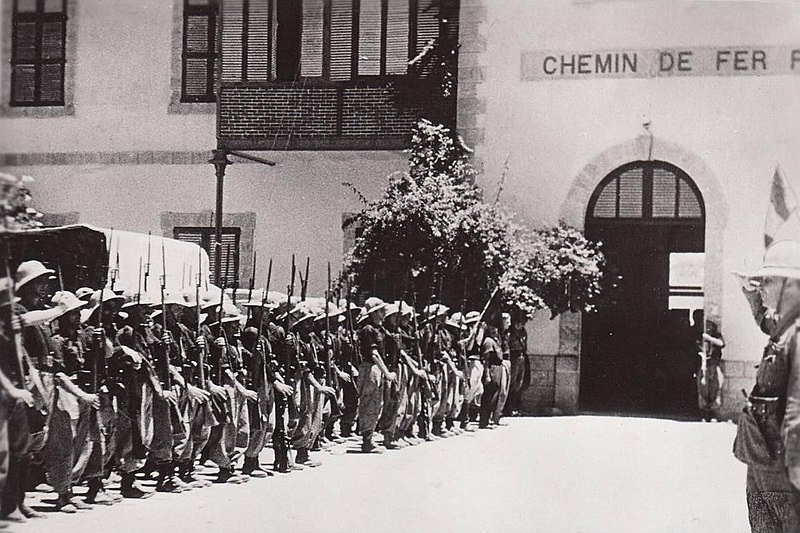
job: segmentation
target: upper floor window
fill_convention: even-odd
[[[342,81],[406,75],[409,64],[429,43],[438,38],[447,20],[443,20],[441,4],[450,0],[302,0],[226,0],[223,16],[223,81],[293,81],[302,78],[313,78],[331,81]]]
[[[218,10],[218,0],[184,0],[183,17],[182,68],[181,102],[215,102],[215,77],[217,50],[217,41],[216,34]]]
[[[64,92],[65,78],[66,48],[67,0],[13,0],[13,18],[11,64],[11,81],[10,106],[65,106]]]

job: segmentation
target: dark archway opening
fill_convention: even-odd
[[[587,210],[585,231],[588,238],[601,241],[609,263],[621,277],[615,303],[599,312],[584,315],[582,328],[580,406],[581,411],[680,417],[693,417],[697,415],[694,372],[698,360],[696,342],[702,332],[703,321],[695,311],[703,308],[702,289],[705,231],[705,208],[701,194],[689,176],[675,165],[657,161],[638,161],[623,166],[610,173],[594,191]]]

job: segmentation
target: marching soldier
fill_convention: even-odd
[[[359,400],[357,387],[358,377],[358,369],[361,363],[361,356],[358,344],[358,337],[355,331],[356,322],[363,309],[349,301],[343,301],[339,303],[343,310],[344,322],[339,332],[338,338],[340,343],[339,358],[336,365],[345,375],[341,376],[342,396],[342,415],[339,422],[340,428],[340,436],[345,439],[353,437],[353,427],[356,421]]]
[[[312,331],[313,321],[317,316],[308,309],[298,309],[299,316],[293,324],[292,329],[294,336],[294,349],[299,366],[297,370],[295,397],[299,419],[293,437],[293,446],[296,450],[295,463],[310,466],[318,466],[319,463],[310,460],[308,454],[313,447],[323,428],[322,421],[325,395],[335,396],[335,390],[320,383],[320,379],[325,373],[320,363],[317,348],[319,341],[314,339]]]
[[[92,380],[83,379],[91,356],[81,337],[80,324],[80,310],[88,304],[69,292],[57,292],[52,301],[59,313],[56,321],[58,331],[51,340],[54,350],[51,368],[55,382],[55,400],[50,418],[47,441],[44,451],[49,482],[57,494],[56,507],[64,513],[74,513],[79,509],[89,509],[88,503],[110,504],[113,500],[101,492],[103,475],[102,460],[103,455],[98,413],[100,406],[99,390],[92,390]],[[77,478],[84,474],[88,481],[90,492],[85,503],[74,496],[72,492],[74,466],[79,466]],[[76,446],[80,454],[75,456]],[[94,458],[91,465],[85,464]]]
[[[359,331],[359,341],[362,361],[359,371],[358,393],[359,403],[357,416],[359,429],[362,437],[362,452],[366,453],[375,452],[381,452],[382,448],[377,448],[372,439],[383,407],[383,393],[384,381],[396,382],[397,374],[390,371],[384,363],[385,353],[385,336],[381,327],[386,313],[386,304],[377,297],[367,298],[362,319],[363,325]]]
[[[220,468],[216,483],[241,483],[249,480],[249,476],[237,475],[234,470],[233,460],[238,447],[241,451],[247,447],[249,435],[249,419],[247,402],[259,400],[256,392],[248,389],[242,384],[243,356],[244,350],[239,342],[239,326],[241,317],[235,308],[231,307],[226,310],[223,303],[223,313],[218,322],[210,324],[212,331],[216,331],[218,335],[210,349],[211,369],[212,381],[216,388],[212,389],[212,395],[219,401],[224,409],[225,415],[218,425],[212,428],[209,444],[209,458]]]
[[[397,375],[397,379],[386,383],[384,387],[382,412],[376,428],[383,433],[384,439],[383,444],[385,448],[392,450],[403,446],[396,443],[397,419],[401,401],[401,380],[403,376],[399,371],[399,362],[403,345],[399,328],[399,307],[393,303],[386,306],[383,327],[383,331],[385,339],[385,357],[384,362],[388,370]]]
[[[3,475],[0,481],[0,520],[21,521],[25,519],[19,506],[22,477],[30,436],[27,411],[34,406],[34,397],[26,388],[26,376],[20,373],[25,371],[22,359],[23,355],[18,353],[15,338],[19,333],[19,319],[13,311],[14,302],[11,298],[13,281],[6,277],[0,279],[0,416],[0,469]]]

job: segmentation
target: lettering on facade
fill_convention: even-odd
[[[800,47],[735,46],[731,47],[658,49],[642,50],[579,51],[527,51],[522,53],[522,81],[532,81],[550,79],[619,78],[646,78],[684,76],[788,75],[800,73]]]

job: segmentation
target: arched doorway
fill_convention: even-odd
[[[662,161],[636,161],[618,168],[605,177],[590,196],[585,222],[585,233],[588,238],[601,242],[609,264],[621,277],[614,304],[598,312],[584,315],[581,344],[580,409],[586,411],[645,414],[672,416],[691,416],[695,414],[695,399],[693,373],[697,360],[695,341],[701,331],[703,321],[692,315],[693,308],[702,310],[705,228],[705,207],[701,194],[692,179],[678,167]]]

